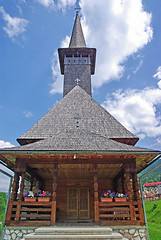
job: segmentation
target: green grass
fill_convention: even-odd
[[[161,200],[155,200],[157,201],[153,201],[145,202],[146,216],[147,216],[148,228],[149,232],[150,240],[161,240]]]

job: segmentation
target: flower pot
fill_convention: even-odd
[[[36,202],[36,197],[32,198],[28,197],[24,197],[24,201],[27,202]]]
[[[112,202],[113,199],[111,198],[100,198],[101,200],[101,202]]]
[[[49,202],[50,200],[50,198],[40,197],[38,197],[38,202]]]
[[[127,199],[125,198],[114,198],[115,202],[126,202]]]

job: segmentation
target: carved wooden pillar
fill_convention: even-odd
[[[134,169],[133,174],[132,178],[133,176],[133,184],[134,192],[134,196],[137,201],[139,212],[139,216],[141,224],[144,225],[144,218],[142,204],[141,197],[139,193],[139,186],[137,178],[137,173],[136,162],[134,162],[134,167],[133,167]]]
[[[21,182],[20,189],[19,200],[22,201],[23,200],[23,196],[24,184],[25,176],[25,172],[22,172],[21,177]]]
[[[98,190],[98,175],[97,177],[98,173],[97,164],[94,164],[93,168],[94,176],[94,213],[95,223],[98,224],[99,222],[99,205]]]
[[[21,179],[20,190],[18,202],[16,212],[15,220],[18,222],[20,218],[21,204],[21,203],[23,199],[23,194],[24,186],[25,172],[22,172],[21,175]]]
[[[125,178],[125,184],[127,191],[126,195],[127,194],[129,199],[129,203],[130,211],[131,221],[134,221],[135,219],[134,207],[132,197],[131,185],[130,180],[130,172],[131,174],[130,169],[131,171],[129,164],[126,164],[125,169],[125,175],[126,173]]]
[[[16,200],[17,198],[17,193],[19,185],[19,174],[16,170],[14,173],[14,177],[12,185],[11,200]]]
[[[56,217],[56,198],[57,182],[58,166],[58,164],[54,164],[53,173],[53,187],[52,200],[51,215],[51,225],[55,225]]]
[[[129,202],[132,198],[131,186],[130,181],[130,169],[129,164],[126,164],[125,169],[125,188],[127,192],[126,194],[128,194]]]
[[[137,179],[137,175],[136,162],[134,165],[133,175],[132,173],[133,182],[133,186],[134,194],[135,199],[140,200],[139,189],[139,187]]]

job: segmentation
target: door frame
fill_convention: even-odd
[[[90,188],[86,186],[71,186],[67,187],[67,219],[70,220],[86,220],[90,219]],[[80,189],[82,188],[86,188],[87,190],[87,199],[88,203],[87,201],[88,209],[83,211],[87,211],[87,215],[89,216],[83,217],[79,216],[81,215],[80,212],[84,210],[81,210],[80,207]],[[71,189],[76,189],[77,201],[76,205],[76,209],[77,213],[76,212],[75,217],[70,217],[69,211],[70,212],[75,210],[69,210],[69,200],[68,195],[69,197],[69,190]]]

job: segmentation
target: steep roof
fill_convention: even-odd
[[[78,11],[76,12],[76,16],[73,29],[72,34],[69,45],[69,48],[83,48],[81,47],[85,48],[86,46],[86,45],[82,29],[79,16]]]
[[[84,129],[79,129],[79,127],[73,127],[73,129],[68,130],[60,132],[56,135],[52,137],[29,144],[17,147],[10,148],[7,150],[12,151],[88,151],[97,152],[95,151],[102,152],[134,152],[132,153],[139,152],[153,152],[153,150],[133,146],[117,142],[117,141],[112,140],[107,137],[99,135],[95,133],[90,132]]]
[[[94,134],[97,136],[104,137],[117,140],[124,139],[124,143],[128,143],[125,141],[130,139],[135,142],[139,139],[129,131],[122,125],[109,113],[89,95],[78,85],[77,85],[47,113],[30,129],[20,137],[18,138],[18,142],[23,145],[24,144],[36,141],[37,140],[55,137],[60,134],[70,131],[75,131],[75,128],[81,132],[83,131],[87,133]],[[85,134],[84,137],[85,140]]]

